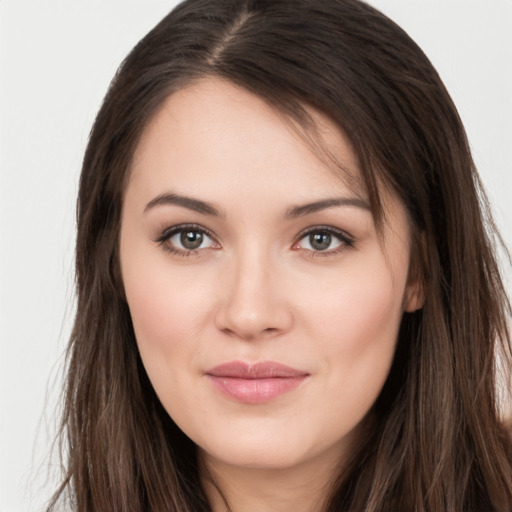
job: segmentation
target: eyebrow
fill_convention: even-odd
[[[294,206],[287,211],[285,217],[287,219],[292,219],[308,215],[325,209],[342,206],[347,206],[360,208],[371,212],[371,208],[368,202],[362,199],[354,197],[340,197],[338,198],[330,198],[309,203],[304,205]]]
[[[354,197],[340,197],[336,198],[329,198],[289,208],[285,214],[285,219],[292,219],[308,215],[329,208],[344,206],[355,207],[371,211],[370,205],[365,200]],[[220,217],[222,216],[221,212],[212,204],[205,201],[173,193],[164,193],[151,200],[145,207],[144,212],[149,210],[158,206],[171,205],[177,205],[205,215]]]
[[[220,211],[211,204],[204,201],[172,193],[164,193],[151,200],[145,207],[144,212],[146,212],[154,207],[166,205],[177,205],[197,212],[204,215],[216,216],[220,217],[221,215]]]

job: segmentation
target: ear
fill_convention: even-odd
[[[403,308],[405,312],[412,313],[422,308],[425,302],[426,290],[426,283],[425,278],[428,265],[428,257],[426,251],[426,240],[425,233],[423,232],[416,237],[412,241],[409,269],[409,273],[405,290]]]
[[[408,282],[405,291],[403,308],[405,312],[412,313],[422,308],[424,304],[425,298],[425,288],[424,284],[423,279],[419,278],[412,282]]]

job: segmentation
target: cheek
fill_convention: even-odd
[[[126,293],[134,326],[138,339],[158,345],[166,343],[171,332],[175,334],[178,339],[182,333],[193,331],[197,320],[197,312],[202,301],[202,290],[188,286],[184,291],[181,282],[172,279],[168,271],[163,273],[157,265],[150,268],[143,268],[136,280],[132,281],[129,276],[129,272],[125,273],[125,285]]]
[[[371,405],[377,396],[387,376],[394,355],[399,328],[403,312],[402,307],[405,279],[392,273],[384,261],[376,261],[369,265],[351,267],[321,293],[317,291],[308,303],[307,309],[309,322],[307,326],[310,338],[317,340],[318,350],[323,356],[323,366],[331,377],[327,385],[343,390],[344,397],[354,397],[356,409],[358,400],[362,409]]]
[[[122,273],[124,285],[138,347],[143,363],[157,393],[170,393],[175,378],[186,376],[194,366],[200,348],[193,343],[209,315],[210,295],[197,271],[193,272],[185,266],[171,265],[168,256],[160,247],[133,243],[127,235],[122,241]]]
[[[335,335],[336,329],[342,341],[340,348],[357,353],[364,353],[368,347],[388,346],[389,342],[393,343],[396,336],[397,328],[402,314],[401,307],[401,295],[394,292],[390,282],[368,278],[372,281],[366,283],[361,280],[345,287],[338,300],[339,308],[326,311],[330,318],[330,323],[327,318],[325,322],[326,327],[332,329],[330,339]],[[339,318],[338,323],[333,319]]]
[[[365,346],[374,344],[381,340],[393,337],[402,316],[402,309],[405,281],[405,272],[396,273],[389,268],[383,258],[368,258],[368,262],[355,259],[338,273],[331,275],[329,280],[323,281],[323,286],[312,286],[312,283],[305,283],[302,293],[304,299],[305,311],[309,311],[310,328],[323,331],[325,335],[323,339],[332,341],[333,348],[346,346],[350,350],[364,350]]]
[[[200,399],[199,391],[194,385],[202,355],[202,347],[196,340],[207,313],[204,288],[187,285],[187,280],[171,273],[166,269],[155,265],[150,268],[144,268],[136,281],[131,281],[127,271],[125,276],[127,297],[140,356],[154,390],[164,406],[176,421],[194,415],[193,407]],[[183,400],[183,389],[187,389],[187,400]]]
[[[189,345],[207,321],[211,307],[211,297],[205,284],[194,284],[197,276],[191,275],[187,278],[187,272],[176,273],[154,266],[149,269],[144,269],[144,274],[135,282],[125,284],[127,298],[137,340],[141,350],[145,350],[146,346],[150,346],[154,349],[167,352],[179,350],[182,344]]]

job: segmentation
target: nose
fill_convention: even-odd
[[[221,298],[215,319],[216,327],[226,333],[244,340],[254,340],[260,338],[274,337],[286,332],[291,328],[293,321],[293,315],[287,299],[291,290],[284,289],[282,275],[273,261],[260,250],[247,250],[244,255],[239,255],[225,274],[220,285],[222,287]]]

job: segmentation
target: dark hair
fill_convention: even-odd
[[[510,426],[504,422],[498,398],[498,358],[505,370],[512,366],[507,316],[511,312],[495,258],[496,233],[457,111],[431,63],[404,31],[372,7],[358,0],[186,0],[170,13],[133,50],[117,72],[96,119],[84,159],[79,191],[76,260],[78,307],[68,353],[68,374],[62,430],[66,474],[48,510],[67,494],[75,511],[185,512],[210,510],[199,480],[194,444],[178,429],[160,403],[148,379],[139,357],[119,270],[118,243],[123,196],[133,154],[145,126],[168,95],[205,76],[225,79],[254,93],[288,116],[307,134],[316,132],[306,107],[312,107],[330,117],[348,135],[360,164],[361,174],[378,227],[385,217],[379,196],[383,186],[392,187],[407,208],[412,226],[412,264],[424,286],[424,309],[403,316],[395,357],[387,382],[365,421],[365,435],[335,482],[325,510],[378,512],[512,511],[512,446]]]

